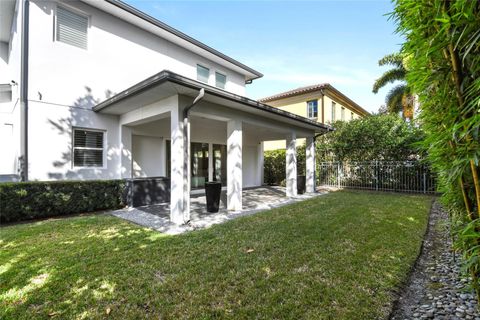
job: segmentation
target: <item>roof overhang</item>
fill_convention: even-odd
[[[107,12],[119,18],[156,35],[210,60],[223,66],[239,73],[245,75],[245,82],[250,82],[263,76],[263,74],[218,51],[195,39],[141,11],[119,0],[106,0],[102,1],[96,0],[81,0],[84,2],[103,11]]]
[[[140,82],[108,99],[94,106],[93,110],[96,112],[109,114],[120,115],[133,110],[141,106],[145,106],[173,95],[181,95],[193,97],[197,96],[200,89],[204,88],[205,94],[202,100],[208,102],[227,108],[231,108],[279,122],[319,133],[333,131],[332,127],[292,113],[270,106],[248,98],[231,93],[179,75],[170,71],[165,70],[157,74]]]
[[[328,83],[323,83],[299,88],[292,90],[280,93],[267,97],[258,100],[265,103],[276,101],[306,94],[314,92],[318,92],[327,96],[349,107],[359,113],[360,115],[365,116],[370,115],[370,113],[345,95],[334,87]]]
[[[331,98],[338,101],[343,104],[343,105],[348,106],[353,109],[359,113],[363,116],[366,116],[371,115],[370,113],[338,90],[332,86],[328,84],[326,87],[325,94]]]

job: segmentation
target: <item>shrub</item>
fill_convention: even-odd
[[[422,130],[413,123],[407,123],[403,119],[396,115],[373,115],[362,118],[352,120],[348,122],[340,121],[333,123],[335,130],[318,138],[316,143],[317,149],[317,161],[369,161],[382,160],[395,161],[412,160],[425,157],[417,144],[423,140],[424,134]]]
[[[279,149],[277,150],[265,151],[264,156],[264,180],[266,184],[273,185],[284,185],[286,177],[286,149]],[[296,151],[297,155],[297,175],[305,175],[305,145],[303,145],[298,147]]]
[[[0,222],[12,222],[31,219],[78,213],[89,212],[100,210],[120,208],[125,205],[125,180],[95,180],[93,181],[65,181],[4,183],[0,184]]]

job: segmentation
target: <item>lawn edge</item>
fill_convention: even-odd
[[[400,304],[400,299],[403,293],[409,285],[413,277],[415,271],[418,267],[421,258],[426,252],[425,244],[428,236],[432,230],[433,225],[431,225],[432,219],[432,211],[434,207],[434,203],[438,201],[438,197],[434,196],[430,202],[430,208],[429,208],[427,224],[421,243],[419,252],[414,262],[410,267],[405,277],[397,287],[393,289],[394,299],[392,303],[390,312],[387,319],[391,319],[394,315]]]

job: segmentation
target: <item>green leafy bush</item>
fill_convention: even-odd
[[[279,149],[277,150],[265,151],[264,156],[264,180],[266,184],[273,185],[284,185],[286,177],[286,149]],[[297,155],[297,175],[305,175],[305,145],[297,147],[296,153]]]
[[[93,181],[63,181],[41,182],[28,182],[6,183],[0,184],[0,222],[10,222],[61,215],[65,215],[77,213],[90,212],[99,210],[120,208],[125,205],[125,180],[97,180]]]
[[[423,157],[420,149],[416,144],[424,139],[424,134],[422,130],[412,122],[406,122],[397,115],[374,115],[366,117],[352,120],[348,122],[340,121],[333,123],[334,131],[324,135],[317,139],[317,161],[378,161],[382,160],[395,161],[413,160]]]

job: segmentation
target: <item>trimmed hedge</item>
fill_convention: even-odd
[[[125,196],[126,184],[125,180],[92,180],[88,181],[64,181],[30,182],[0,183],[0,222],[10,222],[78,213],[90,212],[108,209],[116,209],[125,206],[126,201]]]

